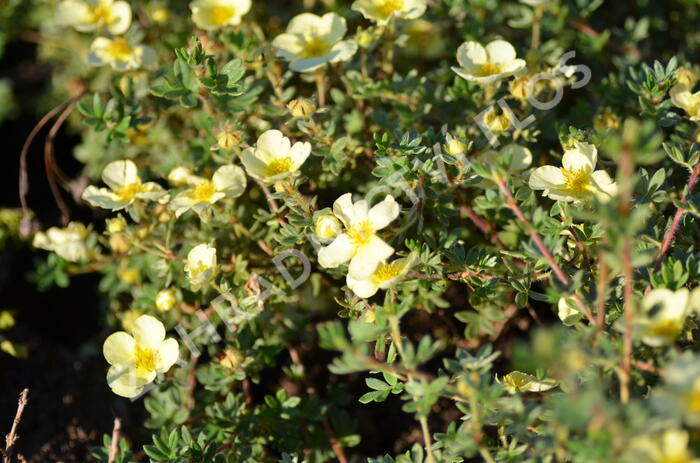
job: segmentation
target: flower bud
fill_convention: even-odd
[[[620,125],[620,120],[618,116],[610,111],[606,109],[596,115],[593,122],[594,128],[598,131],[604,131],[609,129],[614,131],[618,129]]]
[[[167,22],[170,16],[168,9],[163,7],[155,8],[151,13],[151,18],[154,22],[159,23],[163,23]]]
[[[527,76],[521,76],[514,79],[509,85],[509,89],[512,96],[517,99],[523,101],[527,99],[528,95],[528,88],[530,80]]]
[[[323,240],[329,240],[335,238],[339,233],[341,229],[341,223],[335,216],[331,215],[323,215],[316,220],[315,232],[317,236]]]
[[[121,268],[117,270],[117,276],[123,283],[128,284],[136,284],[140,282],[140,274],[137,269],[129,268]]]
[[[132,332],[134,330],[135,326],[134,322],[143,314],[135,310],[129,310],[124,313],[121,320],[123,328],[128,332]]]
[[[491,109],[486,115],[484,119],[486,124],[492,132],[497,133],[502,132],[510,127],[510,120],[507,114],[503,113],[499,115],[495,110]]]
[[[241,137],[239,133],[233,130],[225,129],[218,134],[217,138],[217,142],[218,146],[224,149],[228,149],[232,148],[240,143]]]
[[[290,101],[287,106],[288,109],[292,117],[299,118],[306,118],[314,114],[317,108],[315,104],[311,101],[305,98],[299,98]]]
[[[120,215],[114,218],[106,220],[107,230],[108,234],[112,235],[120,233],[125,229],[126,225],[126,221],[123,216]]]
[[[186,185],[188,180],[192,175],[188,169],[184,167],[177,167],[172,169],[168,175],[168,181],[174,186],[178,187]]]
[[[373,35],[372,31],[360,29],[356,33],[355,40],[360,47],[366,49],[370,47],[375,41],[374,33]]]
[[[219,360],[220,364],[224,367],[233,370],[238,369],[241,365],[245,359],[244,355],[236,349],[232,348],[228,348],[224,350],[224,354]]]
[[[129,242],[125,238],[124,234],[115,234],[109,237],[109,243],[110,247],[115,253],[120,254],[124,253],[129,250],[130,246]]]
[[[698,79],[697,75],[690,69],[686,68],[680,68],[678,71],[676,76],[678,84],[683,84],[693,88]]]
[[[454,156],[465,153],[466,149],[465,144],[460,140],[455,138],[451,138],[445,146],[446,152],[451,155]]]
[[[157,309],[163,312],[166,312],[172,309],[175,305],[177,301],[176,295],[171,289],[165,289],[158,292],[155,299],[155,304]]]

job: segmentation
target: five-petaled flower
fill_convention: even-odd
[[[406,257],[397,259],[389,263],[385,262],[380,263],[373,272],[367,277],[361,279],[357,279],[348,273],[346,279],[347,286],[359,297],[364,298],[368,298],[374,295],[380,289],[386,289],[390,288],[402,280],[413,266],[417,258],[417,253],[411,253]]]
[[[103,170],[102,179],[109,189],[96,187],[91,185],[86,188],[82,195],[83,199],[92,205],[114,211],[124,209],[139,199],[154,201],[161,199],[168,194],[155,182],[142,182],[138,174],[137,168],[133,161],[127,160],[120,160],[109,163]]]
[[[279,131],[273,129],[265,132],[258,138],[255,148],[247,148],[241,154],[241,160],[250,176],[263,181],[273,183],[284,179],[296,173],[308,157],[311,151],[311,145],[307,142],[297,142],[292,145],[290,140]]]
[[[551,166],[543,166],[536,169],[530,174],[529,185],[532,190],[543,190],[543,195],[555,200],[570,202],[584,201],[595,197],[604,202],[617,193],[617,186],[611,179],[607,172],[603,170],[594,171],[597,160],[597,148],[592,144],[580,142],[571,149],[566,150],[562,158],[562,168]]]
[[[217,262],[216,249],[203,243],[194,247],[188,254],[184,270],[186,277],[190,283],[192,290],[196,291],[207,284],[214,279],[217,269]]]
[[[185,177],[184,181],[191,186],[173,198],[169,206],[175,212],[176,218],[191,209],[203,219],[207,219],[207,213],[211,205],[224,198],[236,198],[242,195],[247,185],[247,180],[243,168],[229,164],[218,168],[213,175],[211,180],[196,176]]]
[[[153,67],[157,61],[157,56],[155,50],[148,46],[139,44],[131,43],[124,37],[107,38],[105,37],[97,37],[92,43],[90,47],[90,51],[87,57],[87,64],[94,66],[103,66],[108,65],[117,70],[122,71]]]
[[[342,40],[347,31],[346,19],[334,13],[330,13],[320,16],[310,13],[303,13],[290,20],[286,32],[277,36],[272,43],[279,56],[290,62],[290,69],[299,72],[305,72],[315,70],[329,62],[333,63],[350,60],[357,50],[357,43],[352,40]]]
[[[119,35],[125,33],[131,25],[131,7],[127,1],[101,0],[65,0],[58,4],[56,15],[56,22],[62,26],[71,26],[81,32],[92,32],[103,28],[112,35]]]
[[[368,20],[375,22],[379,25],[385,25],[394,18],[405,19],[416,19],[423,15],[427,7],[427,0],[356,0],[352,5],[352,9],[361,13]]]
[[[653,290],[642,299],[640,316],[636,318],[636,323],[642,337],[642,341],[649,346],[656,347],[672,344],[681,333],[684,327],[687,316],[693,311],[700,308],[700,290],[697,289],[691,292],[684,288],[674,291],[662,288]]]
[[[700,121],[700,92],[692,93],[692,89],[689,85],[682,83],[678,83],[672,87],[669,93],[674,106],[678,107],[684,110],[692,121]]]
[[[395,250],[375,233],[387,226],[398,217],[401,208],[390,194],[385,199],[370,209],[366,200],[360,200],[353,204],[351,193],[347,193],[336,200],[333,207],[334,215],[341,220],[345,228],[343,232],[335,238],[333,242],[319,250],[318,259],[320,265],[325,268],[334,268],[350,261],[348,272],[354,279],[359,280],[369,278],[381,262],[389,258]]]
[[[473,41],[464,42],[457,50],[457,57],[460,67],[452,67],[453,71],[466,80],[473,81],[479,84],[489,84],[499,81],[516,73],[526,67],[526,62],[522,59],[517,58],[515,49],[509,42],[502,40],[495,40],[484,46],[477,42]]]
[[[167,372],[177,360],[179,353],[179,346],[177,341],[172,338],[165,339],[165,329],[162,323],[154,317],[147,315],[141,315],[133,323],[131,334],[121,331],[111,334],[105,341],[103,347],[104,357],[111,366],[107,374],[107,380],[110,387],[115,394],[129,398],[137,397],[149,383],[153,382],[158,374]]]
[[[189,5],[192,12],[192,19],[197,27],[207,30],[213,30],[228,26],[236,25],[240,24],[242,17],[251,9],[251,0],[195,0]]]
[[[71,222],[64,228],[51,227],[45,232],[37,232],[34,236],[32,243],[34,247],[54,252],[59,256],[67,261],[75,262],[87,259],[88,255],[88,250],[85,241],[88,235],[88,230],[85,225],[79,222]]]

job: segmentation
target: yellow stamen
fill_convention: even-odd
[[[356,246],[364,245],[368,243],[370,239],[375,235],[375,231],[370,222],[363,222],[358,224],[347,230],[347,234]]]
[[[121,201],[131,201],[135,199],[137,194],[142,193],[144,190],[142,183],[139,181],[137,181],[117,188],[115,192]]]
[[[671,319],[667,319],[656,322],[650,327],[649,331],[649,335],[654,336],[662,337],[670,340],[674,340],[680,333],[682,329],[682,324],[677,320]]]
[[[565,182],[564,188],[569,195],[576,196],[581,196],[590,192],[593,188],[591,181],[590,170],[585,168],[582,169],[574,170],[561,169]]]
[[[203,181],[195,186],[195,188],[188,194],[192,199],[200,203],[204,203],[211,202],[213,196],[217,191],[216,186],[210,181]]]
[[[330,44],[321,38],[316,36],[311,36],[306,38],[301,52],[301,56],[306,59],[311,58],[323,56],[329,53],[331,48]]]
[[[277,175],[291,172],[293,167],[293,160],[289,157],[283,157],[279,158],[276,158],[270,161],[266,169],[266,176],[273,176]]]
[[[372,276],[373,280],[377,283],[383,283],[392,279],[396,278],[401,273],[401,269],[398,265],[382,263],[377,268]]]
[[[228,5],[220,5],[212,7],[209,13],[209,19],[212,24],[216,26],[222,26],[227,24],[234,16],[236,12],[235,7]]]
[[[475,74],[478,77],[485,77],[498,74],[502,72],[501,67],[497,64],[488,62],[483,64]]]
[[[155,354],[153,350],[149,348],[145,348],[137,347],[135,354],[135,363],[136,369],[141,372],[146,373],[151,372],[155,370],[155,362],[156,364]]]
[[[385,0],[379,4],[376,9],[377,16],[383,19],[387,19],[393,14],[404,9],[404,0]]]
[[[108,55],[115,59],[115,60],[124,61],[128,60],[132,55],[133,51],[126,40],[121,37],[119,37],[112,40],[108,47],[107,51]]]
[[[108,25],[112,23],[114,18],[112,14],[111,7],[107,5],[103,5],[101,1],[98,5],[93,7],[90,12],[92,17],[91,20],[92,23],[98,25],[102,24],[104,25]]]

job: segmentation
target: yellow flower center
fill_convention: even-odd
[[[293,160],[289,157],[282,157],[271,160],[267,166],[266,171],[267,176],[273,176],[277,175],[291,172],[293,167]]]
[[[670,319],[662,320],[655,323],[650,327],[649,332],[650,336],[656,336],[665,338],[670,340],[674,340],[680,333],[682,329],[682,324],[678,320]]]
[[[590,171],[584,168],[582,169],[574,170],[560,169],[563,175],[565,180],[564,188],[569,195],[576,196],[582,196],[589,192],[592,188],[590,177]]]
[[[401,273],[401,269],[398,265],[382,263],[377,268],[372,276],[373,280],[377,283],[383,283],[397,277]]]
[[[131,201],[135,199],[137,194],[142,193],[144,190],[142,183],[139,181],[138,181],[125,185],[119,187],[115,192],[121,201]]]
[[[321,38],[317,36],[310,36],[305,38],[303,48],[300,54],[302,57],[307,59],[310,58],[319,57],[328,54],[331,48],[330,44]]]
[[[673,454],[667,454],[662,456],[661,460],[659,460],[659,463],[691,463],[691,459],[687,451],[687,450],[677,454],[675,450]]]
[[[154,371],[156,362],[155,353],[151,348],[145,348],[137,347],[135,354],[135,366],[138,371],[144,373],[148,373]]]
[[[387,19],[393,14],[404,9],[404,0],[384,0],[380,1],[376,8],[377,17],[378,16],[382,19]]]
[[[690,394],[686,395],[685,400],[686,405],[688,410],[693,413],[700,413],[700,387],[696,384],[693,388]]]
[[[504,383],[510,386],[518,391],[522,391],[530,382],[528,378],[522,375],[518,375],[508,374],[504,379]]]
[[[132,49],[124,38],[119,37],[112,40],[107,50],[108,55],[114,59],[121,61],[125,61],[129,59],[133,53]]]
[[[103,5],[101,1],[97,6],[92,7],[90,12],[92,17],[91,22],[94,24],[103,24],[110,25],[113,21],[113,17],[111,7],[107,5]]]
[[[374,235],[375,231],[370,222],[366,221],[356,225],[351,228],[346,232],[347,234],[356,246],[367,244]]]
[[[475,75],[478,77],[485,77],[501,73],[501,68],[498,64],[486,62],[477,70]]]
[[[217,5],[210,9],[209,15],[209,19],[210,23],[216,26],[222,26],[227,24],[234,16],[236,12],[235,7],[228,5]]]
[[[210,181],[203,181],[195,186],[189,195],[192,199],[199,203],[204,203],[211,202],[213,196],[217,191],[216,186]]]

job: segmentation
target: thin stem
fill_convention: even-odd
[[[18,439],[17,428],[21,420],[24,409],[28,402],[28,390],[26,387],[19,395],[18,405],[10,432],[6,436],[6,445],[3,454],[3,459],[4,463],[10,463],[12,458],[13,448],[14,445]]]
[[[324,68],[320,68],[315,71],[316,82],[318,101],[319,107],[325,107],[326,96],[325,73]]]
[[[119,447],[120,434],[121,428],[121,422],[120,418],[115,418],[113,428],[110,446],[108,458],[108,463],[115,463]]]
[[[421,416],[419,419],[423,436],[424,445],[427,453],[427,459],[428,463],[435,463],[435,460],[432,449],[432,441],[430,432],[428,426],[427,420],[427,416]]]
[[[556,262],[553,256],[547,248],[542,239],[519,207],[503,178],[498,178],[497,182],[506,199],[508,207],[512,210],[523,225],[538,249],[547,261],[553,272],[560,282],[567,286],[571,284],[570,280]],[[593,326],[597,323],[592,313],[583,300],[578,294],[574,293],[571,297],[575,300],[581,311]]]
[[[535,6],[532,27],[532,31],[531,48],[534,50],[538,49],[540,45],[541,33],[541,28],[542,18],[544,10],[544,6]]]

